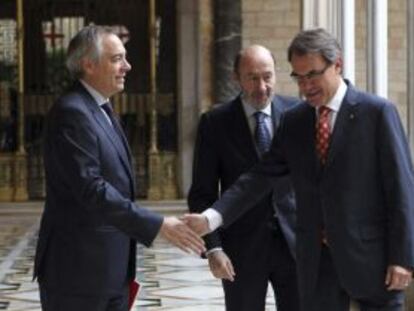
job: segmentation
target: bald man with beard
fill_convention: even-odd
[[[268,149],[273,135],[276,131],[282,112],[292,107],[297,103],[297,99],[275,95],[276,78],[274,58],[270,51],[262,46],[255,45],[246,48],[239,52],[234,63],[234,76],[242,92],[230,102],[219,106],[215,109],[202,115],[199,126],[194,159],[193,180],[188,199],[190,211],[199,213],[208,207],[242,174],[257,163],[264,152]],[[246,214],[238,218],[232,225],[216,231],[205,237],[208,250],[206,254],[211,271],[215,277],[222,279],[227,311],[241,311],[264,310],[268,283],[272,283],[278,311],[299,311],[296,276],[295,253],[295,202],[289,176],[278,182],[272,190]]]

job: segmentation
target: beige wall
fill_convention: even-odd
[[[289,76],[291,70],[287,58],[286,50],[292,38],[300,29],[300,0],[293,0],[289,1],[283,0],[242,0],[242,43],[243,47],[253,44],[260,44],[266,46],[273,52],[276,58],[277,68],[277,88],[280,93],[293,95],[297,95],[297,87],[292,81]]]

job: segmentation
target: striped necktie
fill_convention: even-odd
[[[262,156],[265,152],[269,150],[271,143],[271,135],[265,121],[266,115],[266,114],[260,111],[254,113],[255,121],[256,119],[255,137],[256,145],[258,149],[260,156]]]

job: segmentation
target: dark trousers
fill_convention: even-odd
[[[90,295],[72,295],[69,293],[62,293],[47,289],[40,285],[39,287],[40,291],[40,296],[42,311],[115,311],[128,311],[128,292],[127,288],[120,294],[107,297]]]
[[[315,294],[313,296],[313,301],[302,311],[319,311],[323,310],[336,311],[349,311],[351,298],[355,301],[361,311],[404,311],[404,294],[400,291],[394,291],[390,292],[384,291],[376,296],[378,297],[350,297],[340,284],[339,279],[333,264],[329,248],[323,245],[321,255],[318,280]]]
[[[289,250],[282,233],[279,228],[271,237],[267,244],[262,241],[257,241],[256,246],[262,249],[255,252],[253,250],[249,253],[253,258],[245,268],[238,269],[235,267],[236,278],[234,282],[227,281],[223,280],[223,286],[225,294],[225,299],[226,311],[261,311],[265,310],[266,295],[269,281],[273,288],[278,311],[299,311],[299,299],[297,283],[296,264]],[[266,253],[267,259],[260,258],[262,252]],[[268,247],[268,252],[263,252],[263,247]]]

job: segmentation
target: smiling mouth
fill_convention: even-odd
[[[260,94],[255,94],[254,97],[255,99],[260,100],[264,100],[268,98],[268,95],[265,93],[258,93]]]
[[[305,94],[305,97],[309,99],[312,98],[313,98],[319,95],[320,93],[319,91],[315,91],[313,92],[309,92]]]

